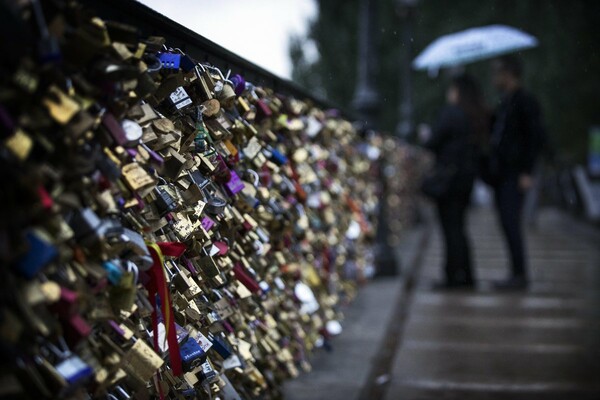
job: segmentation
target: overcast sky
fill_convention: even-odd
[[[291,65],[288,54],[288,37],[294,33],[305,33],[309,19],[316,15],[317,9],[314,0],[222,0],[218,1],[196,0],[138,0],[141,2],[181,24],[233,52],[284,78],[291,78]]]

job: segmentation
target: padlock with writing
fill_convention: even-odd
[[[167,100],[172,110],[181,110],[191,105],[193,102],[186,90],[181,86],[179,86],[169,95]]]
[[[158,369],[164,364],[164,360],[149,346],[141,339],[134,339],[135,341],[132,347],[127,350],[123,357],[121,366],[124,370],[144,383],[151,379]]]
[[[201,365],[201,370],[199,374],[199,378],[203,385],[209,384],[209,385],[214,383],[218,381],[219,375],[214,369],[209,359],[208,359],[203,363]]]
[[[178,207],[177,203],[175,199],[167,190],[164,186],[157,186],[154,191],[156,198],[154,203],[158,212],[161,218],[170,212],[174,211]]]
[[[192,172],[188,171],[188,176],[190,181],[191,181],[186,190],[182,194],[183,199],[189,204],[194,204],[201,200],[205,200],[204,188],[211,182],[202,175],[200,171],[196,170]]]
[[[176,272],[171,271],[167,269],[172,275],[172,281],[176,288],[189,299],[191,299],[201,294],[202,291],[191,275],[189,271],[185,268],[181,269],[174,260],[170,260],[169,263],[176,271]]]
[[[189,371],[197,367],[206,361],[206,354],[198,342],[192,337],[188,337],[185,341],[180,344],[180,352],[182,361],[182,365],[185,371]]]

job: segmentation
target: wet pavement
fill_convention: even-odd
[[[600,399],[600,233],[551,208],[541,211],[536,229],[529,229],[527,235],[532,285],[527,291],[502,293],[491,290],[491,281],[505,277],[508,271],[506,252],[492,211],[484,208],[473,211],[470,216],[470,229],[478,282],[477,290],[461,291],[432,291],[431,284],[440,277],[443,250],[437,228],[432,230],[419,262],[415,262],[414,280],[406,269],[402,278],[371,283],[348,311],[350,317],[333,353],[316,355],[314,373],[304,375],[286,386],[286,399],[400,399],[405,400],[454,399],[458,400],[485,399]],[[378,285],[387,285],[387,291],[377,289]]]

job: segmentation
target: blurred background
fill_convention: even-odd
[[[377,92],[377,127],[387,132],[405,135],[410,141],[418,123],[431,123],[442,102],[447,75],[443,70],[435,78],[426,72],[410,70],[412,103],[409,115],[401,115],[403,61],[413,58],[438,36],[473,27],[494,24],[507,24],[529,33],[539,39],[539,47],[521,53],[525,68],[525,83],[538,96],[543,109],[551,146],[559,160],[570,163],[585,163],[588,152],[590,127],[598,122],[600,54],[597,45],[600,41],[600,2],[593,0],[564,1],[556,0],[460,0],[450,4],[435,0],[388,0],[371,2],[373,27],[368,38],[374,85]],[[242,0],[222,0],[218,5],[190,0],[171,1],[143,0],[145,4],[228,49],[282,77],[291,79],[296,83],[346,109],[352,109],[359,69],[358,45],[361,32],[359,18],[362,5],[360,0],[286,0],[259,0],[250,2]],[[484,86],[490,108],[496,104],[497,96],[489,82],[489,63],[484,61],[467,65],[467,71],[479,78]]]

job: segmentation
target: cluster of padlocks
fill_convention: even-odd
[[[197,62],[159,37],[139,38],[136,28],[95,18],[74,2],[50,2],[41,7],[37,0],[14,5],[11,16],[23,35],[18,39],[20,51],[2,60],[2,83],[0,89],[0,145],[1,200],[0,257],[3,267],[0,341],[2,352],[1,391],[6,398],[97,398],[101,399],[196,398],[278,398],[280,381],[309,368],[307,356],[314,347],[327,346],[330,336],[340,332],[338,304],[352,297],[368,266],[379,192],[372,148],[339,114],[246,82],[243,78]]]

